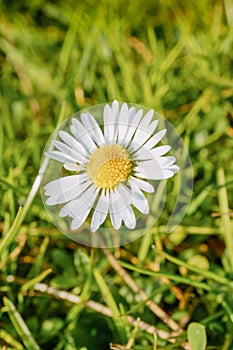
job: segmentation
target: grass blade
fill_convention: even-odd
[[[4,297],[3,300],[5,305],[7,309],[8,314],[15,329],[18,334],[22,340],[26,348],[32,350],[40,350],[39,346],[32,335],[25,322],[21,316],[12,302],[6,297]]]

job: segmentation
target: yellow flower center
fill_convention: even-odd
[[[109,189],[113,188],[121,182],[126,181],[130,175],[134,163],[131,162],[129,154],[126,149],[121,146],[117,144],[112,145],[105,145],[101,147],[96,149],[89,157],[89,161],[87,164],[87,170],[88,176],[92,179],[96,186],[105,189]]]

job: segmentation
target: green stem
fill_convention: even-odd
[[[205,278],[214,280],[219,283],[224,284],[229,284],[230,281],[226,278],[217,274],[207,270],[203,270],[198,268],[183,261],[168,254],[163,251],[157,251],[161,254],[168,260],[179,266],[182,266],[187,268],[187,269],[205,277]]]
[[[149,270],[145,270],[145,269],[134,266],[122,261],[120,261],[119,264],[127,269],[137,272],[141,274],[157,277],[167,277],[168,279],[178,283],[181,283],[191,285],[197,288],[200,288],[204,290],[210,291],[212,289],[206,284],[201,282],[195,281],[191,281],[193,280],[184,277],[167,273],[162,271],[158,272]]]

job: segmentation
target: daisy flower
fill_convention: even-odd
[[[46,156],[62,163],[64,168],[74,173],[49,182],[44,188],[47,197],[46,204],[50,206],[65,204],[59,212],[60,217],[70,216],[71,220],[71,229],[75,230],[81,227],[90,214],[91,220],[91,229],[94,233],[105,221],[109,215],[113,227],[117,230],[124,224],[128,229],[134,229],[136,225],[135,208],[142,214],[149,214],[149,204],[145,195],[154,192],[154,186],[147,180],[160,180],[172,177],[180,168],[175,164],[176,158],[164,155],[172,148],[168,145],[157,146],[166,133],[166,128],[155,133],[158,124],[158,120],[153,120],[153,109],[143,115],[143,109],[136,110],[125,103],[121,105],[115,100],[111,105],[105,104],[103,115],[103,129],[99,126],[91,113],[81,113],[81,120],[73,118],[69,133],[65,131],[59,131],[60,141],[56,140],[52,142],[56,149],[47,152]]]

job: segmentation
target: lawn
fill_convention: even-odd
[[[233,199],[232,194],[233,178],[232,146],[233,142],[233,4],[231,0],[196,0],[100,1],[38,0],[2,1],[0,3],[0,161],[0,348],[4,350],[38,349],[71,350],[122,350],[126,349],[143,350],[177,349],[206,350],[233,350]],[[167,182],[167,193],[163,209],[158,218],[144,234],[127,244],[114,247],[91,247],[72,240],[57,229],[48,216],[40,194],[41,178],[39,174],[46,144],[56,128],[73,114],[91,106],[111,102],[115,99],[153,109],[164,116],[181,137],[191,160],[186,169],[190,177],[189,194],[183,198],[185,212],[178,212],[179,219],[172,230],[166,230],[182,183],[177,177]]]

